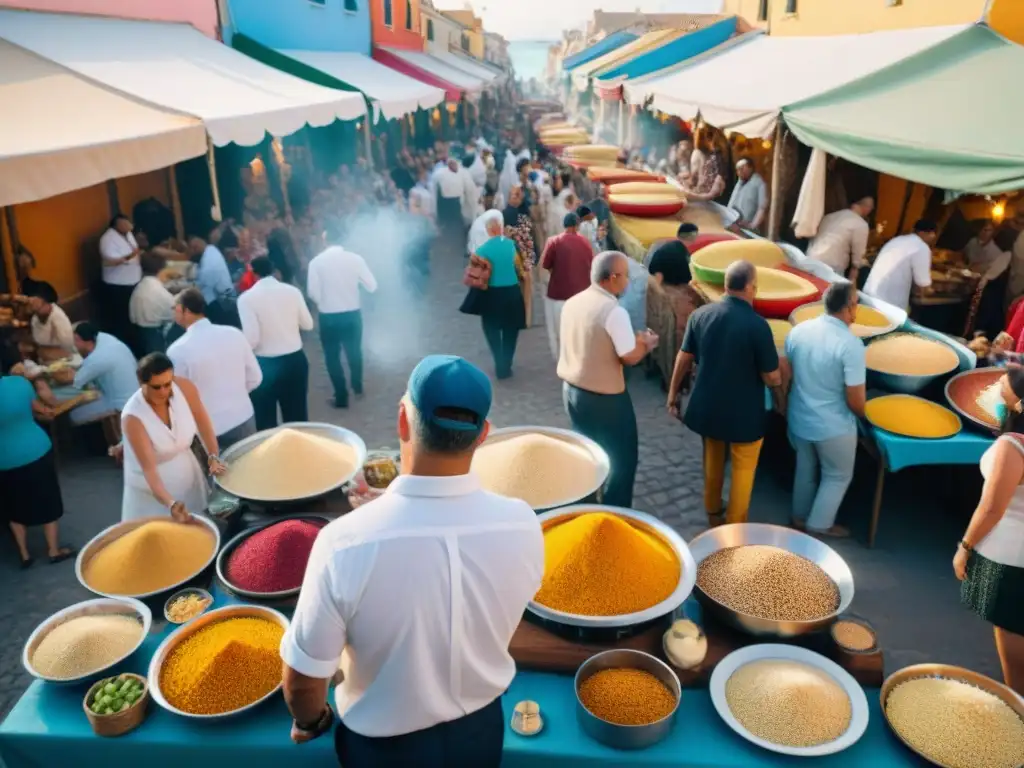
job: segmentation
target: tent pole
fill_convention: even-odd
[[[374,167],[374,161],[372,151],[371,126],[370,123],[370,115],[368,112],[363,121],[364,132],[365,150],[369,168],[372,170]]]
[[[207,163],[212,195],[211,218],[213,221],[218,223],[222,221],[222,215],[220,195],[216,172],[214,145],[208,135],[207,140]]]
[[[617,140],[617,144],[621,147],[623,144],[625,136],[625,114],[624,116],[625,106],[623,102],[619,100],[618,105],[618,121]]]
[[[171,165],[168,169],[169,191],[171,206],[175,224],[175,231],[177,239],[184,240],[184,229],[183,218],[175,165]]]
[[[605,116],[605,101],[599,98],[598,114],[595,119],[593,133],[593,139],[594,143],[599,143]]]
[[[784,128],[781,116],[777,119],[774,138],[771,186],[771,197],[770,201],[768,239],[776,242],[780,237],[782,213],[782,169]]]

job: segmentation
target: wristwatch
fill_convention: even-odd
[[[959,546],[963,548],[968,554],[974,553],[974,547],[968,543],[963,539],[959,542]]]
[[[333,720],[333,712],[330,707],[325,706],[324,710],[321,714],[316,722],[312,724],[306,724],[300,723],[296,720],[293,720],[293,724],[296,730],[313,737],[319,736],[328,730]]]

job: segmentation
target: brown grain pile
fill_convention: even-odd
[[[748,545],[719,550],[703,560],[698,566],[697,585],[711,598],[735,611],[762,619],[777,621],[811,621],[823,618],[835,612],[839,605],[839,591],[837,586],[819,566],[804,558],[777,547],[761,545]]]
[[[676,705],[676,697],[656,676],[644,670],[629,668],[602,669],[580,684],[579,697],[585,708],[598,718],[614,724],[631,726],[646,725],[656,722],[671,714]]]
[[[833,637],[839,645],[847,649],[861,652],[873,649],[876,645],[876,639],[874,633],[865,626],[855,621],[844,620],[836,623],[832,629]]]

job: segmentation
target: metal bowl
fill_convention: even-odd
[[[863,689],[852,676],[837,664],[821,655],[802,647],[782,644],[757,644],[736,650],[725,657],[715,668],[711,676],[709,687],[713,705],[724,722],[735,732],[752,743],[773,752],[795,756],[814,757],[838,753],[854,745],[865,733],[869,718],[868,702]],[[768,659],[788,660],[805,664],[816,668],[827,674],[843,688],[851,704],[851,720],[847,729],[839,738],[823,744],[807,747],[793,747],[774,743],[761,738],[748,731],[733,715],[725,695],[726,684],[733,674],[740,668],[750,663]]]
[[[896,322],[893,318],[886,316],[890,323],[886,326],[877,327],[861,326],[861,327],[870,329],[857,337],[863,339],[868,339],[889,333],[897,329],[901,323]],[[799,324],[797,318],[802,312],[806,311],[808,307],[814,307],[821,306],[823,309],[822,314],[824,314],[824,301],[817,301],[811,303],[802,305],[794,310],[789,316],[788,321],[795,326]],[[875,307],[869,307],[873,309],[884,315],[881,311]],[[863,304],[867,307],[871,305]],[[822,316],[817,314],[815,317]]]
[[[697,597],[706,610],[723,622],[755,636],[788,638],[826,629],[848,608],[854,598],[854,584],[852,572],[840,555],[827,545],[807,534],[780,526],[756,523],[723,525],[709,530],[693,539],[689,546],[691,554],[698,564],[713,553],[723,549],[747,545],[765,545],[774,546],[807,559],[819,566],[838,586],[840,597],[838,608],[828,616],[808,621],[778,621],[756,617],[729,608],[709,596],[697,584],[694,591]]]
[[[959,369],[961,362],[957,353],[957,361],[946,370],[926,375],[909,375],[883,372],[867,367],[867,374],[873,384],[890,392],[909,394],[917,394],[936,381]],[[941,337],[912,333],[930,341],[935,341],[939,343],[946,343]],[[958,350],[947,344],[955,354]]]
[[[208,590],[197,587],[189,587],[177,591],[167,599],[164,605],[164,617],[167,622],[174,625],[182,625],[188,623],[209,610],[214,601],[213,595]],[[173,603],[180,598],[184,597],[194,595],[204,600],[208,601],[206,607],[201,610],[196,616],[181,622],[173,620],[170,615],[170,608]]]
[[[606,629],[631,626],[646,623],[672,613],[677,608],[687,599],[693,590],[696,578],[696,562],[685,542],[671,527],[652,516],[635,510],[601,505],[580,504],[550,511],[538,517],[543,529],[590,512],[604,512],[624,518],[637,528],[656,535],[672,547],[678,557],[681,566],[679,582],[672,594],[661,602],[643,611],[615,616],[592,616],[562,612],[531,600],[526,609],[541,619],[575,627]]]
[[[153,655],[148,670],[148,680],[151,697],[160,707],[174,714],[197,720],[211,721],[230,717],[252,709],[273,696],[281,689],[281,683],[258,700],[232,711],[210,715],[189,713],[172,706],[165,697],[160,686],[160,674],[170,652],[182,642],[198,631],[219,621],[234,618],[261,618],[277,623],[287,631],[290,622],[282,613],[267,607],[250,605],[232,605],[206,612],[177,629],[162,642]]]
[[[214,481],[219,488],[232,495],[247,501],[265,504],[290,504],[303,502],[319,498],[341,487],[350,481],[362,467],[366,457],[367,451],[364,441],[355,432],[333,424],[316,422],[291,422],[275,428],[259,432],[232,445],[222,455],[222,460],[229,465],[256,447],[281,430],[290,429],[309,433],[345,444],[355,449],[356,455],[352,468],[347,473],[341,474],[332,485],[304,497],[264,498],[238,494],[235,490],[223,485],[220,477],[214,475]]]
[[[297,515],[277,519],[243,530],[227,542],[218,555],[216,561],[216,572],[218,579],[233,593],[245,599],[267,601],[286,600],[297,596],[301,588],[301,584],[292,589],[265,593],[249,591],[241,588],[231,582],[227,575],[227,564],[235,549],[244,541],[256,533],[270,527],[291,520],[304,520],[321,524],[325,526],[331,521],[323,516],[305,515]]]
[[[534,508],[539,512],[556,509],[579,502],[595,494],[605,483],[610,472],[610,459],[604,449],[593,440],[577,432],[571,430],[541,426],[519,426],[496,429],[491,431],[481,447],[513,438],[531,434],[539,434],[566,442],[587,452],[591,457],[597,469],[595,481],[584,493],[570,498],[559,499],[544,507]]]
[[[100,532],[81,549],[76,559],[75,568],[76,577],[81,585],[90,591],[101,596],[120,599],[126,597],[142,600],[175,591],[197,577],[213,564],[221,543],[221,538],[219,530],[213,521],[201,515],[192,515],[193,524],[206,526],[215,538],[209,559],[196,572],[181,580],[160,589],[144,593],[129,595],[120,595],[104,593],[90,586],[84,578],[85,566],[99,551],[112,542],[144,524],[155,521],[169,521],[169,516],[150,516],[122,522],[111,526]]]
[[[152,627],[152,615],[150,609],[136,599],[105,597],[92,599],[71,605],[53,614],[38,625],[27,640],[22,653],[22,663],[27,672],[39,680],[60,685],[73,685],[96,680],[129,657],[142,645]],[[140,621],[142,630],[138,643],[127,653],[105,666],[79,677],[68,679],[61,679],[45,676],[35,670],[31,663],[32,657],[43,639],[57,626],[75,618],[99,615],[123,615],[132,617]]]
[[[959,416],[977,428],[992,434],[998,434],[1000,429],[999,425],[985,421],[970,409],[969,405],[957,397],[957,390],[969,379],[977,378],[983,381],[982,388],[986,388],[1000,379],[1006,374],[1006,369],[995,367],[987,367],[960,372],[951,378],[945,385],[944,392],[947,403]]]
[[[576,719],[582,730],[594,740],[616,749],[633,750],[649,747],[665,739],[671,733],[681,695],[681,685],[674,671],[653,655],[631,649],[613,649],[596,654],[585,661],[578,669],[574,681],[574,689],[576,696]],[[676,705],[670,713],[660,720],[646,725],[622,725],[609,722],[594,715],[586,708],[580,698],[580,688],[582,683],[599,671],[620,668],[638,669],[651,673],[671,691],[676,700]]]
[[[909,680],[928,677],[938,677],[965,682],[993,694],[1007,704],[1020,718],[1024,721],[1024,699],[1016,694],[1009,688],[990,678],[962,667],[943,664],[919,664],[903,668],[890,675],[884,682],[880,692],[881,708],[887,724],[892,732],[912,751],[931,764],[947,768],[950,767],[932,760],[909,744],[892,725],[887,710],[887,700],[889,695],[896,686]]]

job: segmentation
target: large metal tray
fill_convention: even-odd
[[[227,493],[247,501],[263,504],[285,505],[305,502],[319,498],[340,488],[353,479],[358,471],[362,468],[367,452],[365,443],[356,433],[343,427],[327,423],[315,422],[292,422],[267,430],[262,431],[242,440],[228,448],[221,456],[223,462],[229,465],[283,429],[290,429],[306,432],[334,440],[352,447],[356,450],[355,462],[351,471],[339,475],[336,481],[329,486],[312,494],[303,497],[263,498],[240,494],[223,484],[220,477],[214,475],[214,483]]]
[[[656,535],[672,547],[679,559],[681,568],[678,585],[671,595],[661,602],[642,611],[614,616],[594,616],[575,614],[559,611],[543,605],[532,599],[526,609],[541,619],[575,627],[606,629],[625,627],[646,623],[675,611],[689,596],[694,588],[696,577],[696,562],[685,542],[674,529],[653,516],[631,509],[602,505],[580,504],[553,510],[540,515],[538,519],[543,527],[565,522],[588,512],[603,512],[624,518],[634,526]]]
[[[1006,373],[1005,369],[994,367],[986,367],[961,372],[949,379],[944,388],[944,394],[948,404],[961,418],[974,426],[990,434],[998,434],[1001,427],[982,420],[965,409],[952,396],[952,390],[960,380],[971,377],[983,377],[991,380],[986,382],[986,387],[998,380]]]
[[[142,600],[164,594],[169,594],[195,579],[214,563],[221,544],[220,531],[213,521],[202,515],[193,515],[191,524],[204,525],[214,536],[214,545],[209,559],[196,572],[177,582],[160,589],[140,594],[126,595],[111,594],[99,591],[88,584],[84,577],[84,570],[89,561],[105,546],[150,521],[170,521],[169,516],[150,516],[117,523],[101,531],[80,550],[75,563],[75,574],[80,584],[93,593],[105,597],[118,599],[131,598]]]
[[[723,549],[747,545],[766,545],[776,547],[805,558],[818,565],[838,586],[840,597],[838,608],[827,616],[811,621],[778,621],[756,617],[729,608],[706,594],[695,583],[695,594],[705,609],[727,624],[755,636],[788,638],[826,629],[848,608],[854,598],[854,584],[852,572],[841,556],[830,547],[810,535],[780,526],[756,523],[722,525],[711,529],[693,539],[689,546],[690,552],[698,564],[713,553]]]

